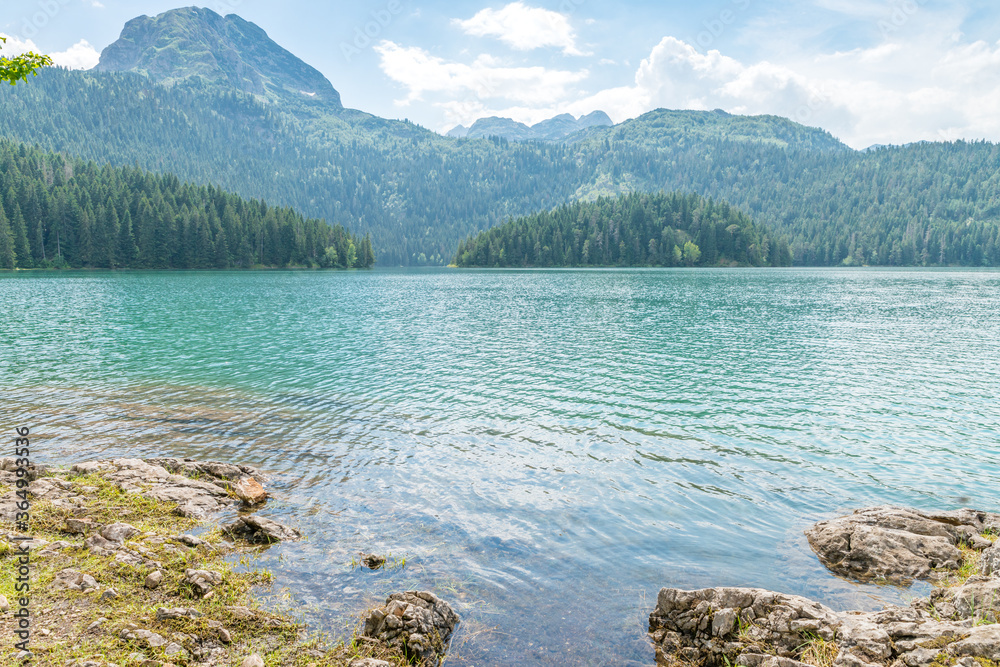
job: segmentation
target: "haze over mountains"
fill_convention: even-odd
[[[465,138],[446,137],[405,121],[388,120],[342,106],[336,88],[321,74],[269,39],[264,30],[233,15],[222,17],[209,10],[187,8],[130,21],[94,71],[47,70],[26,85],[0,89],[0,135],[106,164],[138,166],[200,183],[212,183],[244,196],[261,198],[372,236],[380,265],[443,264],[453,257],[460,240],[516,216],[547,210],[564,203],[627,192],[687,191],[727,201],[788,238],[795,264],[815,265],[851,263],[902,264],[925,263],[1000,264],[996,222],[1000,217],[1000,150],[988,143],[925,144],[856,153],[825,131],[773,116],[746,117],[721,112],[656,110],[612,127],[600,112],[578,119],[562,115],[530,128],[492,118],[477,122]]]

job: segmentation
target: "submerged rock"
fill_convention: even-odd
[[[283,541],[292,541],[302,538],[301,533],[297,530],[284,525],[276,521],[254,515],[240,516],[233,523],[223,527],[223,531],[226,533],[254,544],[268,544]]]
[[[375,570],[380,568],[386,563],[386,557],[375,554],[368,554],[362,553],[360,562],[364,566],[370,569]]]
[[[399,650],[410,660],[426,664],[438,665],[444,656],[453,633],[459,622],[459,617],[449,605],[430,592],[412,592],[391,594],[385,604],[370,611],[364,620],[361,635],[375,640],[390,648]]]

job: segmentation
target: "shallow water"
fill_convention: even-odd
[[[424,587],[455,603],[463,618],[450,665],[651,664],[644,623],[660,586],[756,585],[814,597],[836,608],[878,607],[916,592],[850,584],[827,573],[809,550],[801,531],[817,519],[873,502],[948,509],[969,505],[996,511],[1000,448],[1000,273],[993,271],[781,270],[425,271],[334,272],[0,274],[0,426],[31,425],[38,459],[53,462],[109,455],[169,455],[244,461],[272,472],[279,497],[267,511],[309,532],[309,541],[272,548],[262,560],[281,567],[277,583],[323,628],[340,635],[363,606],[393,590]],[[349,562],[361,549],[406,557],[406,566],[378,573],[352,569]]]

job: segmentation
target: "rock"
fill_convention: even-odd
[[[659,592],[657,605],[649,620],[650,633],[654,640],[658,664],[680,654],[689,662],[721,665],[727,658],[732,665],[743,651],[744,646],[764,645],[779,657],[796,658],[805,631],[832,641],[842,622],[835,612],[807,599],[759,589],[721,588],[690,591],[666,588]],[[713,620],[721,614],[724,620],[718,623]]]
[[[96,581],[92,576],[85,574],[73,569],[64,569],[57,574],[51,585],[56,590],[73,590],[84,591],[90,589],[95,589],[99,586]]]
[[[140,531],[131,525],[126,523],[115,523],[104,527],[100,532],[101,537],[110,542],[120,544],[140,533]]]
[[[240,667],[265,667],[265,664],[263,660],[260,656],[256,654],[252,654],[243,660]]]
[[[7,599],[4,595],[0,595],[0,613],[5,613],[9,611],[10,607],[9,603]]]
[[[972,619],[976,623],[982,622],[997,623],[1000,619],[1000,579],[992,579],[984,577],[970,577],[963,586],[933,590],[930,597],[930,606],[937,615],[945,619],[954,620]]]
[[[168,642],[160,635],[151,631],[143,629],[134,629],[126,628],[121,631],[120,638],[130,641],[137,641],[149,648],[157,648],[165,646]]]
[[[980,573],[987,576],[1000,576],[1000,541],[994,544],[989,548],[985,549],[981,554],[980,565]]]
[[[203,540],[193,535],[186,534],[172,537],[171,539],[191,547],[196,547],[208,544]]]
[[[361,564],[373,570],[381,568],[386,563],[386,558],[375,554],[367,554],[361,553]]]
[[[107,555],[116,550],[122,544],[110,541],[99,535],[93,535],[84,541],[85,546],[96,555]]]
[[[233,486],[233,491],[244,504],[249,505],[259,504],[267,499],[268,495],[261,485],[252,477],[242,477]]]
[[[992,629],[1000,629],[998,625],[974,626],[971,620],[939,621],[925,610],[913,607],[889,607],[877,612],[836,612],[804,598],[758,589],[715,588],[692,591],[664,588],[659,594],[656,608],[650,616],[650,634],[655,644],[657,664],[671,664],[682,659],[690,663],[718,666],[732,664],[748,667],[799,667],[801,662],[816,663],[817,656],[808,652],[819,649],[829,652],[833,667],[927,667],[943,654],[956,658],[967,656],[987,658],[995,652],[1000,656],[1000,635],[994,636]]]
[[[201,597],[207,597],[211,592],[212,586],[221,584],[223,580],[221,573],[209,570],[201,570],[187,569],[185,573],[184,583],[190,585],[197,595]]]
[[[157,570],[152,572],[147,575],[144,581],[144,586],[148,589],[153,589],[157,588],[162,581],[163,577],[163,573]]]
[[[175,642],[170,642],[164,649],[164,655],[168,657],[181,655],[186,653],[185,649],[179,644]]]
[[[392,667],[391,663],[386,661],[373,658],[360,658],[352,660],[347,667]]]
[[[226,644],[230,644],[232,641],[232,637],[230,631],[225,628],[216,628],[216,632],[217,636],[222,643]]]
[[[400,651],[410,660],[432,664],[438,664],[446,652],[451,637],[459,621],[459,617],[448,604],[429,592],[408,592],[389,595],[384,606],[373,609],[364,620],[361,634],[389,647]]]
[[[850,515],[818,523],[805,532],[809,543],[825,566],[837,574],[862,581],[881,580],[906,586],[915,579],[940,579],[949,570],[958,570],[963,559],[956,545],[968,542],[983,529],[1000,521],[1000,516],[969,510],[933,514],[905,508],[881,506],[859,510]]]
[[[273,520],[254,515],[240,516],[233,523],[223,527],[223,531],[233,536],[255,544],[268,544],[281,541],[289,541],[298,539],[302,536],[300,532]]]
[[[91,531],[94,525],[92,521],[88,519],[68,518],[65,521],[66,532],[73,534],[85,534]]]
[[[102,593],[100,599],[104,601],[115,599],[119,597],[119,595],[115,589],[109,588]]]
[[[156,613],[156,619],[159,621],[165,620],[188,619],[198,618],[203,615],[197,609],[191,608],[184,608],[157,608]]]
[[[224,608],[239,620],[250,620],[256,617],[257,614],[252,610],[245,606],[228,606]]]

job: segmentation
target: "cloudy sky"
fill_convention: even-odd
[[[323,72],[340,92],[346,105],[388,117],[407,118],[440,132],[490,114],[508,117],[530,124],[563,112],[579,115],[601,108],[618,123],[655,108],[716,109],[745,114],[776,114],[828,130],[852,146],[961,138],[1000,140],[1000,8],[994,0],[704,0],[698,3],[669,0],[557,0],[481,1],[363,0],[350,2],[291,0],[213,0],[201,4],[223,13],[237,13],[264,28],[274,40]],[[58,64],[90,68],[130,17],[161,12],[183,4],[157,0],[3,0],[0,33],[9,36],[7,54],[27,47],[53,54]]]

